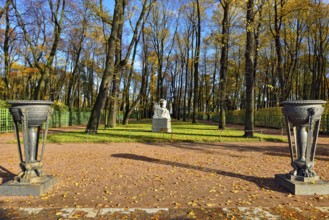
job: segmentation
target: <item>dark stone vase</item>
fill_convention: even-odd
[[[304,100],[300,101],[285,101],[281,103],[283,106],[282,110],[284,114],[286,122],[291,161],[293,169],[289,174],[276,174],[275,177],[277,184],[286,188],[295,195],[313,195],[315,194],[320,195],[329,194],[329,182],[320,178],[314,171],[314,163],[318,137],[320,126],[321,116],[323,113],[324,109],[322,105],[326,103],[325,101],[317,100]]]
[[[48,124],[50,116],[54,110],[49,106],[54,103],[50,101],[31,100],[33,101],[18,100],[16,101],[10,101],[7,103],[11,104],[10,111],[12,115],[14,122],[19,155],[20,159],[20,166],[22,170],[20,174],[15,177],[15,181],[21,183],[29,183],[42,182],[47,176],[42,174],[42,163],[44,155],[45,147],[45,142],[48,130]],[[19,135],[19,124],[21,125],[24,143],[24,149],[22,149],[21,143]],[[40,131],[41,133],[43,123],[45,123],[44,131],[42,136],[40,136]],[[39,139],[41,139],[42,147],[39,151]],[[39,152],[41,154],[38,156]]]
[[[283,108],[282,110],[285,116],[288,133],[289,147],[290,148],[291,164],[294,169],[290,173],[293,177],[301,179],[306,179],[306,177],[313,177],[310,181],[314,181],[315,178],[318,178],[313,169],[316,147],[320,125],[321,116],[324,110],[323,105],[326,101],[316,100],[304,100],[302,101],[286,101],[282,102]],[[294,134],[294,141],[291,134],[291,128],[293,128]]]

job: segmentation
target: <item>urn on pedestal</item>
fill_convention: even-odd
[[[295,195],[329,194],[329,182],[321,179],[314,171],[314,163],[321,118],[324,109],[322,105],[326,103],[325,101],[317,100],[303,100],[299,101],[285,101],[281,103],[283,106],[282,110],[284,114],[287,128],[291,165],[293,169],[289,174],[276,174],[275,179],[278,184],[286,188]]]
[[[15,101],[10,101],[7,103],[11,104],[10,111],[12,115],[14,123],[21,171],[14,179],[0,186],[0,195],[19,196],[28,196],[26,195],[38,196],[44,193],[54,185],[56,180],[53,176],[45,175],[42,171],[44,154],[45,152],[45,145],[48,129],[49,119],[53,111],[53,110],[50,106],[53,102],[49,101],[31,100],[33,101],[20,100]],[[20,126],[21,127],[23,139],[23,145],[22,147],[19,131]],[[46,126],[42,129],[43,124]],[[40,144],[39,140],[41,140],[41,149]]]

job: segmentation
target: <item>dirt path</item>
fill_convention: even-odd
[[[8,197],[0,196],[0,208],[30,207],[37,208],[63,208],[67,207],[84,208],[156,208],[203,209],[245,207],[314,207],[329,206],[329,196],[295,196],[277,185],[274,180],[274,174],[286,173],[291,170],[288,147],[286,143],[257,142],[253,143],[203,143],[174,143],[117,143],[99,144],[93,143],[47,144],[45,159],[44,172],[57,177],[59,181],[54,188],[45,195],[40,197]],[[9,180],[19,171],[17,149],[16,145],[7,142],[14,139],[13,134],[1,135],[0,152],[0,184]],[[329,143],[327,135],[320,138],[316,159],[315,171],[324,179],[329,180]]]
[[[248,206],[267,206],[288,205],[297,206],[306,205],[323,206],[329,204],[329,196],[292,196],[285,190],[277,186],[274,181],[274,174],[281,173],[286,173],[291,170],[289,163],[289,152],[285,143],[272,143],[258,142],[256,143],[219,143],[203,144],[181,143],[160,143],[156,144],[126,143],[94,144],[90,143],[80,144],[48,144],[45,159],[44,172],[58,177],[59,182],[50,193],[42,197],[24,198],[0,197],[0,202],[3,207],[57,207],[61,206],[98,207],[143,207],[147,208],[166,207],[234,207],[239,205]],[[1,144],[0,149],[0,157],[2,172],[0,172],[0,183],[12,178],[19,170],[16,148],[15,144]],[[329,147],[321,145],[318,150],[316,165],[315,169],[322,178],[329,180]]]

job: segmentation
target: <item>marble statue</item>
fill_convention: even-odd
[[[166,104],[167,104],[166,100],[162,99],[160,99],[160,103],[161,104],[155,103],[154,108],[154,113],[153,118],[170,118],[170,114],[167,108],[166,109]]]
[[[171,126],[171,122],[170,113],[166,107],[167,102],[163,99],[160,99],[159,103],[155,103],[154,106],[154,113],[152,121],[152,131],[155,132],[160,132],[171,133],[172,131]]]

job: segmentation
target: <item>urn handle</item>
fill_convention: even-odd
[[[314,116],[315,114],[318,110],[319,109],[313,108],[308,108],[307,110],[309,114],[309,116]]]

